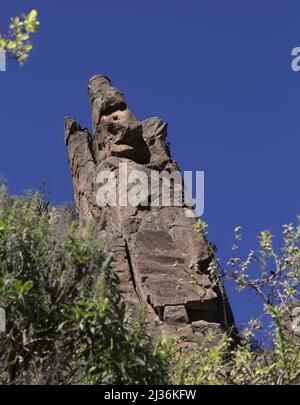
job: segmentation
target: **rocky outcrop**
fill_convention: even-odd
[[[106,76],[95,76],[89,81],[88,92],[92,108],[93,136],[87,129],[83,128],[71,117],[65,118],[65,142],[68,148],[69,160],[74,186],[75,197],[80,219],[80,230],[84,231],[90,219],[95,223],[95,236],[105,242],[105,249],[113,255],[115,270],[119,276],[123,293],[127,304],[134,308],[142,301],[147,301],[149,310],[148,319],[161,328],[164,333],[178,335],[181,349],[188,349],[196,345],[209,328],[219,332],[224,330],[229,331],[234,327],[233,316],[222,283],[211,279],[207,271],[211,256],[204,240],[197,231],[195,215],[187,199],[181,201],[175,188],[182,183],[182,179],[177,177],[178,169],[177,163],[171,158],[167,137],[167,124],[159,118],[151,118],[142,122],[137,119],[129,109],[121,92],[114,87]],[[143,187],[136,190],[137,178],[143,178],[149,187],[153,174],[158,174],[158,184],[162,186],[174,173],[174,181],[169,182],[171,204],[164,204],[166,193],[163,188]],[[133,204],[120,198],[114,203],[109,198],[103,203],[103,196],[114,194],[108,187],[108,179],[115,179],[116,192],[117,196],[124,195],[133,197]],[[126,176],[127,182],[122,182]]]

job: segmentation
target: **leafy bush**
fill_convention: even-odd
[[[189,353],[180,353],[175,350],[171,341],[165,341],[161,336],[152,337],[145,326],[144,318],[145,308],[141,307],[136,317],[126,311],[119,288],[119,281],[113,270],[113,260],[102,253],[100,243],[94,240],[89,233],[84,237],[76,235],[76,214],[73,207],[69,204],[49,210],[38,194],[20,198],[10,197],[4,185],[0,189],[0,306],[6,309],[7,331],[0,334],[0,383],[9,384],[224,384],[300,384],[300,338],[293,330],[291,321],[295,307],[299,308],[300,258],[299,242],[300,236],[300,223],[295,227],[289,225],[284,227],[282,247],[277,254],[272,243],[273,238],[270,232],[261,232],[259,252],[251,251],[244,260],[238,256],[238,248],[241,237],[241,227],[236,228],[233,254],[225,269],[215,258],[209,268],[212,277],[227,279],[235,282],[238,289],[248,289],[257,293],[264,303],[264,310],[260,319],[253,319],[241,334],[241,343],[234,347],[230,338],[226,335],[216,340],[212,333],[208,333],[196,350]],[[263,330],[266,336],[262,342],[257,341],[256,330]],[[198,230],[205,233],[205,225],[198,224]],[[213,254],[216,249],[210,244]]]
[[[168,379],[168,369],[172,351],[171,345],[159,338],[151,339],[143,324],[143,315],[141,311],[133,321],[127,314],[120,294],[118,278],[112,270],[111,258],[105,257],[101,251],[99,243],[92,240],[91,236],[79,237],[75,232],[76,224],[70,223],[67,210],[58,208],[52,216],[45,210],[38,194],[20,199],[10,197],[3,186],[0,191],[0,306],[6,310],[7,324],[7,332],[0,334],[0,383],[5,384],[17,383],[62,384],[100,384],[104,383],[113,384],[139,383],[148,384],[164,382]]]
[[[222,267],[219,261],[215,258],[210,265],[209,271],[212,277],[233,281],[239,291],[246,289],[255,292],[263,303],[263,312],[259,319],[252,319],[243,332],[241,343],[232,350],[230,337],[225,336],[216,344],[212,345],[213,335],[209,334],[197,350],[184,356],[180,356],[173,370],[172,380],[181,384],[232,384],[236,385],[245,384],[300,384],[300,329],[293,319],[293,308],[300,307],[298,299],[300,282],[300,216],[297,226],[291,224],[283,226],[283,245],[277,254],[273,246],[273,235],[268,231],[262,231],[259,240],[259,252],[251,250],[245,259],[240,258],[238,252],[239,244],[242,238],[241,227],[237,227],[235,231],[235,239],[232,248],[232,256],[226,268]],[[263,341],[254,340],[257,330],[263,330]],[[198,229],[205,233],[205,224],[198,223]]]

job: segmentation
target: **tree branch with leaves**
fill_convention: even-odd
[[[207,225],[199,220],[198,229],[207,242],[213,258],[208,270],[211,275],[217,282],[220,278],[234,283],[238,291],[247,290],[256,294],[263,305],[263,310],[259,319],[251,319],[248,325],[241,333],[241,342],[231,351],[228,342],[228,337],[224,337],[217,346],[210,347],[208,339],[204,344],[202,351],[197,351],[177,364],[175,371],[175,379],[183,384],[187,383],[200,384],[208,383],[223,384],[300,384],[300,328],[299,324],[300,302],[300,216],[296,225],[288,224],[283,226],[281,247],[276,249],[274,245],[274,237],[270,231],[266,230],[261,232],[259,236],[259,247],[250,251],[245,257],[241,257],[239,250],[242,238],[242,230],[240,226],[236,227],[230,260],[224,267],[215,255],[215,249],[209,241],[206,229]],[[256,331],[260,331],[264,336],[263,340],[258,341]]]
[[[27,60],[32,49],[32,45],[31,38],[32,34],[36,33],[38,29],[40,23],[37,19],[37,14],[38,14],[36,10],[32,10],[27,14],[23,14],[19,17],[12,18],[8,33],[2,34],[0,32],[0,47],[5,51],[7,55],[13,58],[22,66]]]

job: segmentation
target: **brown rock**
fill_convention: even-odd
[[[189,321],[186,309],[184,305],[179,305],[181,306],[165,306],[164,308],[164,312],[163,321],[167,323],[178,325],[179,324],[187,324]]]
[[[182,195],[176,195],[176,205],[166,206],[163,201],[167,196],[163,188],[156,192],[146,187],[136,193],[136,179],[124,186],[122,182],[122,165],[126,165],[127,175],[133,179],[137,171],[143,174],[145,180],[144,185],[151,185],[152,175],[162,175],[157,184],[167,181],[168,173],[176,175],[178,168],[177,163],[172,160],[167,139],[167,124],[157,117],[140,122],[129,110],[121,92],[113,87],[106,76],[94,76],[89,82],[88,93],[92,105],[93,137],[71,117],[65,118],[65,141],[68,147],[69,160],[74,186],[75,197],[80,219],[80,231],[83,233],[89,219],[93,219],[95,226],[95,236],[105,242],[105,250],[113,255],[115,270],[119,276],[125,300],[130,306],[135,308],[141,300],[149,303],[149,322],[156,323],[156,314],[163,323],[161,327],[164,333],[177,335],[187,348],[192,347],[203,337],[203,328],[226,331],[234,330],[234,319],[221,282],[213,283],[206,271],[211,258],[205,242],[199,235],[195,225],[196,221],[194,212],[181,201]],[[136,203],[131,205],[124,204],[117,198],[115,205],[111,200],[99,206],[98,193],[106,188],[106,183],[98,178],[104,173],[114,175],[117,195],[123,186],[132,195],[136,194]],[[172,185],[170,195],[174,196],[177,185],[183,183],[180,175]]]

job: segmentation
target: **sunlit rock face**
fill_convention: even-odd
[[[211,256],[205,241],[199,234],[196,228],[196,217],[191,206],[184,201],[176,201],[175,190],[176,185],[182,182],[175,175],[171,183],[170,198],[177,203],[169,205],[164,204],[165,190],[160,188],[155,193],[151,187],[151,176],[158,175],[160,185],[168,176],[179,172],[177,163],[171,158],[169,145],[166,139],[167,133],[167,124],[157,117],[151,118],[141,122],[129,109],[122,93],[114,87],[106,76],[93,76],[89,82],[88,93],[92,108],[93,135],[70,117],[65,117],[65,142],[67,146],[74,187],[75,197],[80,219],[80,232],[84,232],[91,218],[95,226],[95,237],[103,240],[105,250],[113,255],[115,270],[119,276],[124,297],[127,304],[134,309],[143,301],[148,302],[148,321],[161,329],[164,334],[179,336],[179,349],[187,350],[197,345],[209,328],[220,334],[224,331],[235,330],[233,318],[222,283],[211,279],[207,272]],[[135,180],[124,185],[121,180],[124,176],[124,167],[128,178],[136,179],[136,172],[144,179],[149,187],[139,192],[134,204],[126,204],[118,198],[114,204],[110,202],[99,204],[99,193],[106,186],[101,179],[101,174],[108,173],[114,176],[117,195],[125,190],[129,195],[135,187]]]

